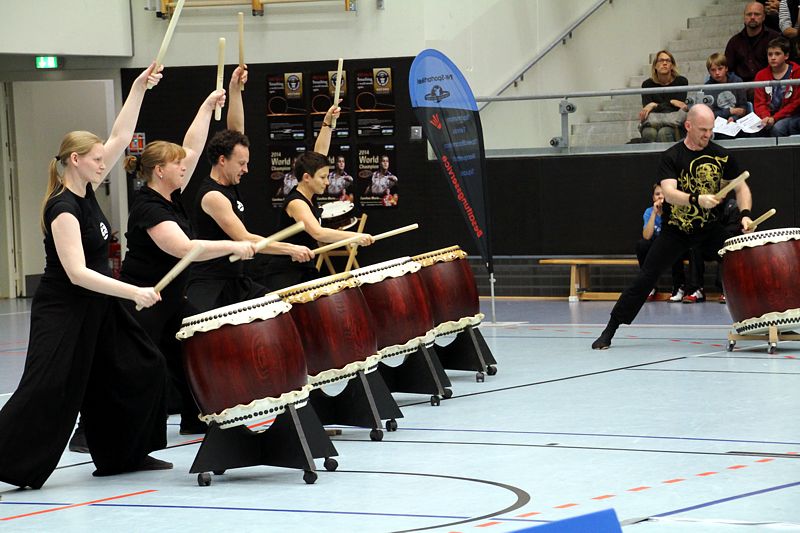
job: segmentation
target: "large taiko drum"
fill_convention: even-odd
[[[421,344],[432,345],[435,339],[434,320],[423,281],[419,273],[422,265],[408,257],[404,257],[349,271],[360,283],[360,289],[369,307],[375,327],[379,357],[385,362],[389,358],[406,355],[415,352]]]
[[[800,326],[800,228],[783,228],[746,234],[726,240],[725,246],[719,253],[722,257],[722,278],[729,311],[735,322],[732,327],[740,334],[760,334],[768,332],[770,326],[775,326],[778,331],[792,330]]]
[[[424,281],[435,323],[437,336],[460,332],[469,326],[478,326],[484,317],[479,308],[478,293],[472,269],[466,259],[467,255],[458,245],[411,257],[423,266],[419,273]]]
[[[184,319],[177,338],[182,340],[184,363],[189,384],[202,414],[200,418],[207,423],[215,422],[222,428],[244,425],[255,431],[265,430],[273,419],[290,404],[300,408],[307,400],[310,392],[301,338],[289,313],[291,305],[274,296],[268,296],[216,309]]]
[[[310,385],[315,388],[354,378],[359,370],[367,372],[375,369],[379,360],[374,327],[367,303],[358,287],[359,281],[349,273],[341,273],[282,289],[274,293],[292,306],[290,313],[297,327],[303,344]]]

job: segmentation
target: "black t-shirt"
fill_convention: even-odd
[[[321,223],[322,209],[317,205],[316,196],[315,194],[310,201],[295,186],[283,201],[277,231],[287,228],[297,222],[288,214],[287,209],[288,204],[295,200],[301,200],[307,204],[317,221]],[[270,257],[268,264],[267,271],[272,272],[282,271],[291,268],[316,269],[315,260],[308,261],[302,263],[292,262],[291,257],[283,255],[276,255]],[[282,241],[293,244],[307,247],[313,249],[317,247],[317,243],[306,231],[302,231]]]
[[[174,191],[169,201],[156,191],[144,185],[135,196],[129,215],[127,236],[127,251],[122,267],[122,279],[139,286],[154,286],[180,259],[163,251],[150,237],[148,230],[163,222],[175,222],[184,233],[191,239],[193,234],[188,219],[181,202],[181,195],[179,190]],[[188,268],[168,285],[168,289],[173,287],[181,293],[190,273]]]
[[[222,230],[213,218],[203,211],[201,204],[203,197],[210,192],[217,191],[230,201],[233,213],[242,221],[245,207],[241,199],[236,185],[225,186],[214,181],[210,176],[206,176],[201,183],[196,195],[195,205],[191,215],[191,224],[197,239],[208,240],[230,240],[229,236]],[[243,268],[242,261],[231,263],[226,255],[216,259],[194,263],[190,277],[198,279],[222,279],[243,277]]]
[[[658,180],[677,179],[677,190],[691,194],[714,194],[721,189],[721,180],[729,181],[737,178],[740,172],[735,159],[729,151],[710,141],[705,149],[698,151],[691,151],[682,140],[670,148],[662,154],[658,174]],[[665,201],[662,219],[663,227],[672,227],[689,234],[696,232],[710,222],[717,221],[717,209],[704,209],[694,205],[674,206]]]
[[[68,213],[74,216],[79,222],[85,262],[88,268],[107,276],[111,275],[108,258],[108,249],[110,234],[110,225],[98,204],[91,184],[87,184],[85,197],[80,197],[66,188],[60,193],[53,196],[47,201],[44,211],[44,217],[46,232],[44,239],[46,262],[42,280],[70,282],[57,253],[51,229],[52,221],[63,213]],[[94,292],[80,288],[81,291]]]
[[[685,101],[687,97],[687,92],[685,91],[679,91],[667,93],[645,94],[642,95],[642,105],[645,106],[652,102],[658,103],[657,107],[652,110],[652,112],[665,113],[679,110],[669,102],[675,100]],[[678,75],[669,85],[662,85],[648,78],[642,83],[642,88],[660,88],[672,86],[678,87],[688,85],[688,80],[683,76]]]

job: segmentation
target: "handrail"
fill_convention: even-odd
[[[186,8],[240,6],[245,5],[251,6],[253,16],[264,16],[264,4],[274,4],[316,2],[341,1],[342,0],[187,0],[184,6]],[[160,0],[160,10],[156,13],[159,18],[169,19],[177,3],[177,0]],[[344,0],[345,11],[355,11],[355,0]]]
[[[560,43],[566,44],[566,39],[572,37],[573,31],[577,28],[607,2],[612,4],[614,0],[599,0],[576,20],[558,37],[551,42],[499,89],[494,92],[494,96],[499,96],[523,77],[525,73],[533,67]],[[484,105],[479,107],[479,111],[489,105],[493,100],[479,100],[480,101],[488,102]]]
[[[605,91],[588,91],[565,93],[556,93],[536,95],[505,96],[476,97],[476,102],[525,101],[534,100],[562,99],[607,96],[615,96],[682,92],[725,89],[743,89],[767,87],[775,87],[785,85],[800,85],[800,79],[789,79],[787,80],[776,80],[768,81],[709,84],[702,84],[647,88],[614,89]]]

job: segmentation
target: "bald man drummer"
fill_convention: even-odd
[[[609,349],[613,337],[620,324],[630,324],[637,315],[659,275],[693,247],[721,249],[728,234],[717,218],[717,206],[722,199],[716,193],[741,173],[733,153],[711,141],[715,116],[707,105],[699,104],[690,109],[685,124],[687,134],[685,138],[668,149],[662,154],[657,174],[665,197],[662,234],[653,245],[635,282],[623,292],[611,312],[611,316],[605,329],[592,345],[593,350]],[[752,198],[750,190],[742,180],[734,189],[742,217],[741,221],[742,231],[748,231]]]

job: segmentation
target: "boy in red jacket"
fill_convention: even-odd
[[[777,137],[800,133],[800,87],[796,85],[784,85],[786,86],[757,88],[754,94],[754,111],[761,119],[766,134]],[[771,40],[768,46],[767,56],[769,66],[759,71],[756,75],[754,81],[766,81],[796,79],[800,79],[800,65],[789,60],[790,43],[786,38],[781,37]]]

